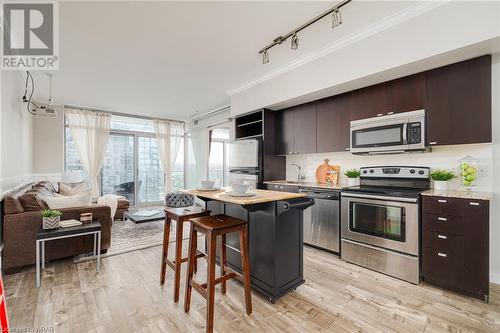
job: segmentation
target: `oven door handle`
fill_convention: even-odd
[[[391,197],[389,196],[385,196],[371,195],[356,193],[347,193],[341,192],[341,196],[345,197],[358,198],[363,198],[380,200],[391,201],[398,201],[415,203],[419,200],[415,198]]]

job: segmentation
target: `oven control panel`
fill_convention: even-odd
[[[378,166],[376,167],[364,167],[360,168],[362,178],[425,178],[423,179],[429,178],[429,167],[422,167],[400,166],[397,167],[393,166]]]

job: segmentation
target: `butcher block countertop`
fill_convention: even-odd
[[[293,199],[306,197],[305,193],[296,193],[275,191],[263,190],[251,190],[257,193],[257,195],[250,197],[234,197],[227,194],[227,192],[231,191],[230,187],[226,188],[223,188],[217,191],[204,191],[196,189],[192,189],[184,190],[183,192],[189,193],[198,197],[206,198],[223,202],[241,205],[248,205],[269,202],[276,201]]]

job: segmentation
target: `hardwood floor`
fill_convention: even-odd
[[[215,332],[370,332],[500,332],[500,286],[492,285],[489,304],[424,285],[416,286],[340,261],[335,256],[305,247],[304,272],[306,283],[293,292],[280,299],[273,305],[257,293],[252,293],[254,310],[251,316],[246,316],[242,285],[234,280],[229,281],[226,295],[222,297],[219,286],[216,293]],[[54,327],[54,332],[204,332],[205,318],[205,301],[199,294],[193,293],[190,314],[183,313],[184,282],[181,288],[181,299],[178,304],[172,303],[173,271],[168,269],[165,286],[160,286],[159,279],[161,246],[102,259],[100,274],[95,272],[95,262],[85,262],[75,265],[69,259],[48,264],[43,276],[41,289],[35,288],[35,274],[33,268],[5,278],[6,295],[11,328]],[[206,267],[204,260],[200,260],[197,280],[204,282]],[[183,282],[186,268],[184,264],[182,274]]]

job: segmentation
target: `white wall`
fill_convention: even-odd
[[[2,191],[14,186],[32,174],[32,115],[29,114],[21,100],[24,89],[24,80],[22,72],[12,71],[3,71],[1,79],[1,123],[0,138],[1,172],[0,178],[2,185]]]
[[[383,155],[370,156],[360,155],[355,155],[348,152],[323,153],[309,154],[289,155],[286,159],[287,165],[286,174],[287,180],[297,180],[297,168],[289,164],[296,163],[303,167],[305,171],[306,181],[315,181],[315,172],[317,167],[322,164],[325,158],[329,159],[331,164],[340,165],[341,169],[340,185],[347,185],[347,177],[342,173],[348,169],[369,166],[401,165],[430,167],[432,169],[447,169],[454,170],[456,174],[459,174],[459,160],[464,157],[470,155],[479,161],[479,175],[473,190],[491,192],[493,189],[492,173],[493,161],[492,153],[493,149],[493,144],[476,144],[474,145],[462,145],[456,146],[434,147],[432,152],[426,153]],[[451,188],[461,189],[460,179],[456,179],[450,183]]]

